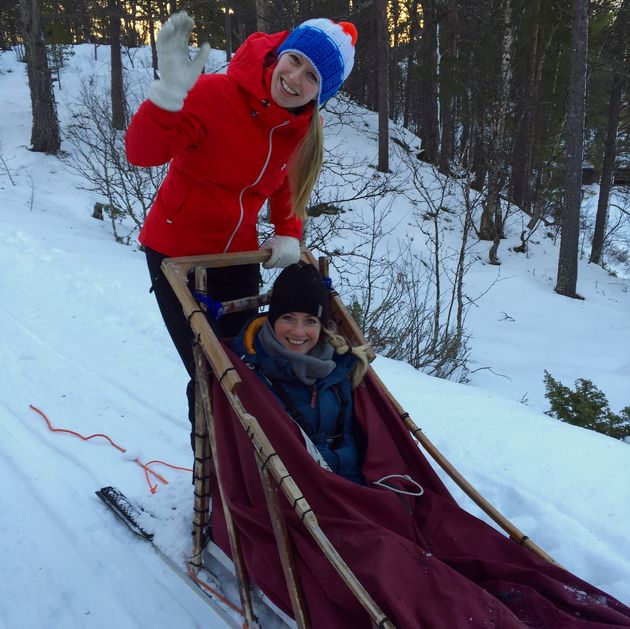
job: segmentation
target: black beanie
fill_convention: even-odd
[[[273,285],[268,318],[269,322],[272,326],[279,317],[288,312],[304,312],[319,318],[323,325],[327,325],[328,319],[329,298],[328,292],[324,285],[322,277],[317,269],[311,265],[292,264],[286,267],[279,275]]]

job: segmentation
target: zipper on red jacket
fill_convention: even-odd
[[[246,186],[241,190],[239,196],[240,216],[236,226],[228,241],[223,253],[227,253],[231,245],[233,240],[241,225],[244,217],[244,212],[243,199],[246,191],[258,184],[263,176],[271,158],[273,145],[272,137],[275,130],[287,125],[291,121],[287,120],[272,128],[269,133],[269,145],[267,157],[259,174],[255,181],[253,183]]]

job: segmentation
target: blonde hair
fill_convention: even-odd
[[[292,193],[293,213],[303,221],[306,217],[306,207],[320,172],[323,160],[323,131],[321,119],[317,105],[314,105],[314,109],[308,130],[294,154],[289,165],[289,181]]]
[[[338,354],[342,355],[349,352],[358,358],[357,365],[353,368],[351,376],[353,389],[357,387],[362,381],[369,366],[369,362],[368,353],[371,347],[367,344],[353,347],[349,345],[345,338],[328,328],[322,326],[322,333],[325,339],[334,349]]]

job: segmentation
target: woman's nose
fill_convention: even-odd
[[[303,72],[303,68],[292,68],[290,73],[289,75],[292,80],[298,82],[301,80]]]

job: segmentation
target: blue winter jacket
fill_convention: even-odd
[[[332,471],[354,482],[363,483],[358,456],[358,448],[352,432],[353,422],[352,393],[350,373],[356,362],[356,357],[350,354],[340,355],[335,353],[333,357],[336,367],[329,375],[309,387],[296,379],[289,361],[283,358],[268,356],[255,335],[251,343],[252,330],[260,327],[260,317],[249,321],[232,344],[232,349],[258,374],[314,444]],[[273,386],[278,382],[283,391],[279,393]],[[286,397],[294,405],[288,409]]]

